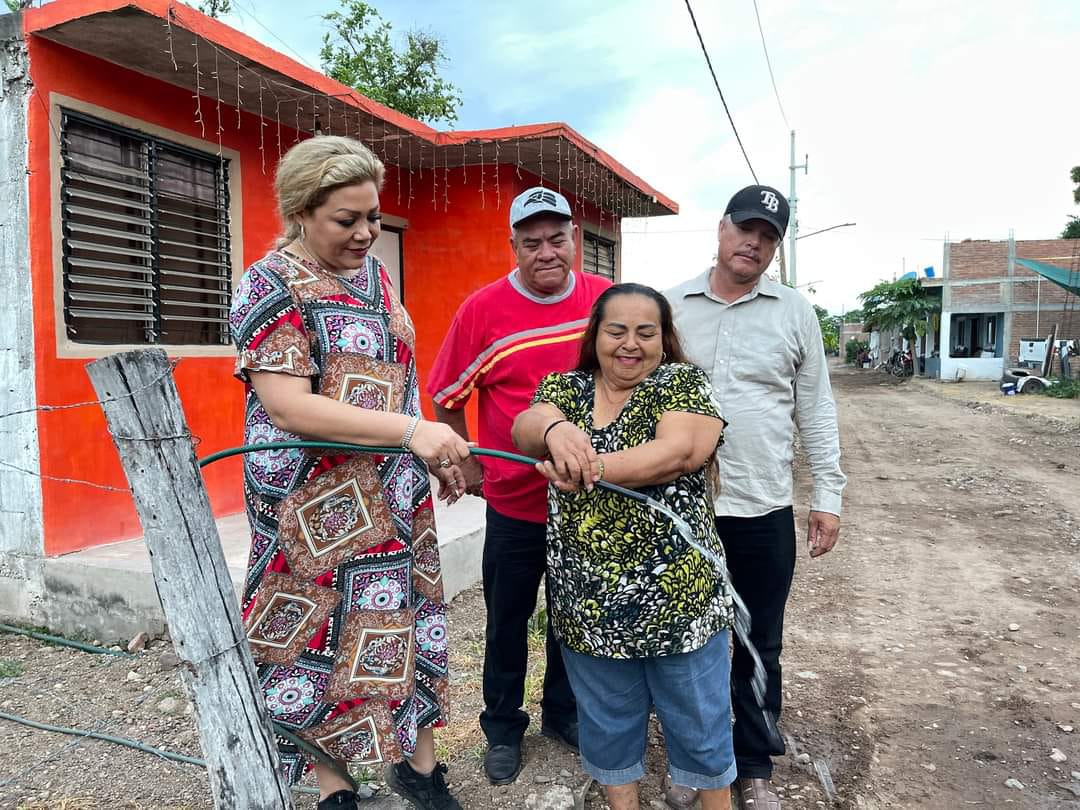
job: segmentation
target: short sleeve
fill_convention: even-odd
[[[470,298],[459,307],[444,338],[432,367],[428,383],[428,392],[436,404],[448,410],[462,409],[483,379],[484,371],[481,355],[484,349],[474,315],[474,299]]]
[[[312,358],[310,339],[299,308],[285,281],[270,269],[257,262],[245,271],[233,296],[230,314],[230,327],[238,355],[234,373],[241,381],[250,382],[248,372],[257,371],[281,373],[303,377],[315,376],[320,372]]]
[[[718,418],[725,422],[722,415],[711,384],[705,372],[696,366],[689,364],[672,364],[663,368],[663,372],[656,380],[656,409],[655,416],[658,421],[664,413],[672,411],[699,414]]]
[[[545,403],[553,405],[561,411],[565,417],[573,421],[575,414],[575,405],[579,398],[576,394],[570,374],[552,373],[545,376],[538,385],[531,404]]]

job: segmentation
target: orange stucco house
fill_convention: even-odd
[[[518,191],[541,182],[569,196],[582,227],[578,254],[586,270],[619,278],[621,217],[675,214],[677,206],[568,126],[559,123],[467,132],[441,132],[383,106],[185,5],[167,0],[57,0],[42,7],[0,17],[0,154],[6,175],[0,181],[0,280],[5,298],[0,335],[0,615],[34,617],[34,605],[50,598],[47,559],[98,544],[136,537],[142,533],[99,407],[49,408],[95,399],[84,366],[105,353],[158,344],[180,361],[174,373],[201,456],[240,443],[243,390],[231,377],[233,354],[225,322],[231,290],[244,267],[267,251],[279,229],[271,186],[276,159],[292,143],[318,132],[360,137],[389,166],[382,197],[386,228],[374,251],[388,264],[418,328],[418,359],[422,381],[455,309],[468,294],[512,268],[507,223],[509,202]],[[206,482],[216,515],[242,510],[241,463],[235,459],[207,468]]]

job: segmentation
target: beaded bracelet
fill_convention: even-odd
[[[598,480],[604,479],[605,472],[605,468],[603,460],[598,458],[598,463],[599,469]]]
[[[400,446],[406,450],[410,449],[410,445],[416,430],[420,421],[420,416],[417,415],[412,417],[401,439]]]

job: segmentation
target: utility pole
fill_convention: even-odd
[[[789,267],[789,283],[794,288],[797,282],[796,269],[796,244],[798,229],[796,183],[796,170],[800,168],[804,169],[804,174],[808,172],[808,155],[805,156],[803,164],[797,166],[795,154],[795,131],[791,130],[791,137],[790,191],[789,197],[790,215],[790,255],[788,263]]]

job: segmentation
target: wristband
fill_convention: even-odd
[[[605,468],[604,463],[602,459],[598,458],[598,463],[599,469],[598,480],[603,480],[605,473]]]
[[[413,416],[410,421],[401,439],[400,446],[406,450],[410,449],[410,445],[420,420],[420,416]]]
[[[542,441],[545,447],[547,446],[547,439],[548,435],[553,428],[557,425],[561,423],[568,422],[568,420],[564,418],[558,419],[549,424],[545,431],[544,430]]]

